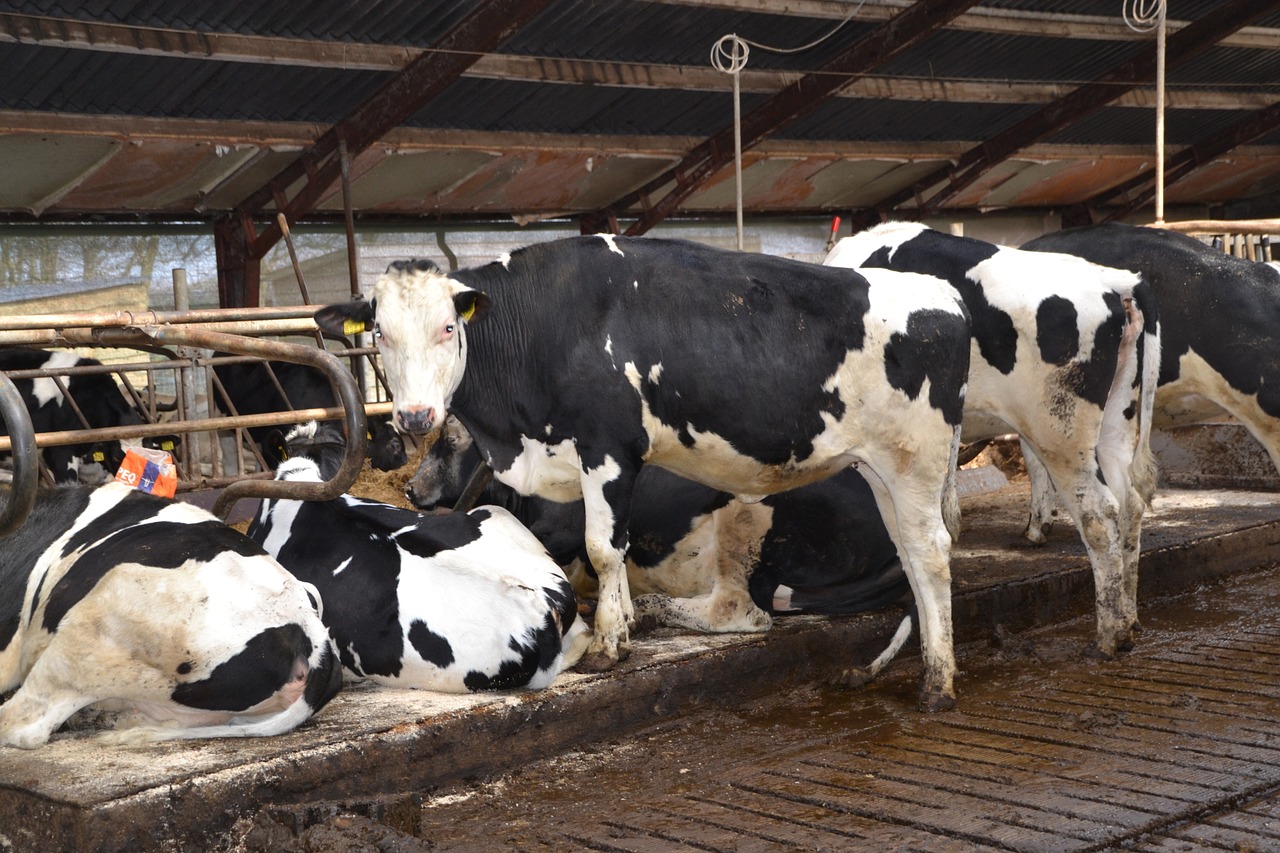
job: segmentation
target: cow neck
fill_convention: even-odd
[[[463,377],[452,398],[450,409],[483,446],[499,441],[519,440],[512,427],[527,434],[539,425],[533,421],[545,414],[545,406],[538,405],[539,389],[529,386],[529,378],[552,368],[547,362],[547,348],[537,345],[539,328],[555,329],[548,315],[546,303],[529,297],[537,291],[536,283],[519,280],[497,265],[470,271],[465,283],[488,294],[492,300],[490,309],[483,321],[466,328],[467,362]],[[555,345],[563,346],[565,342],[556,340]]]

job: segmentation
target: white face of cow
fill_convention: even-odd
[[[453,394],[463,379],[467,355],[465,317],[459,313],[454,297],[471,289],[437,271],[392,269],[379,278],[374,288],[375,313],[372,334],[379,351],[394,400],[394,421],[401,431],[420,434],[439,427],[443,421]]]

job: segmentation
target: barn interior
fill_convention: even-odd
[[[477,0],[190,4],[172,0],[13,1],[0,15],[0,345],[66,348],[101,359],[149,421],[130,435],[183,435],[177,455],[180,495],[242,520],[271,485],[244,427],[350,414],[334,407],[244,417],[217,411],[212,352],[317,364],[341,384],[335,365],[350,367],[366,417],[390,411],[370,341],[319,339],[308,307],[358,294],[394,259],[427,255],[450,267],[475,265],[520,245],[581,233],[674,236],[819,262],[832,239],[896,217],[1012,246],[1063,227],[1105,221],[1185,223],[1190,234],[1264,261],[1280,221],[1280,0],[1172,0],[1163,39],[1114,0]],[[91,749],[68,734],[37,758],[0,755],[0,835],[22,828],[42,844],[73,836],[106,848],[206,842],[264,802],[289,803],[298,822],[325,818],[296,805],[313,800],[364,802],[482,772],[474,751],[529,726],[540,731],[509,758],[555,753],[588,731],[562,722],[611,700],[649,709],[618,724],[666,717],[717,691],[743,691],[735,675],[745,660],[772,674],[761,644],[661,638],[617,680],[581,677],[544,700],[412,701],[412,717],[368,689],[326,723],[247,752],[220,745],[120,752],[90,785],[81,771]],[[1242,493],[1210,508],[1191,497],[1166,507],[1171,526],[1152,539],[1147,584],[1163,569],[1169,589],[1280,556],[1269,502]],[[998,576],[977,579],[991,552],[1014,537],[992,532],[957,562],[970,640],[984,637],[1005,610],[1087,612],[1090,580],[1078,541],[1063,533],[1054,559],[1017,552]],[[1263,451],[1240,426],[1214,416],[1213,423],[1158,437],[1166,487],[1274,490],[1280,483]],[[887,615],[834,623],[798,622],[775,641],[774,655],[807,656],[817,644],[871,644],[892,628]],[[1025,493],[992,497],[975,473],[976,518],[1016,525]],[[123,435],[85,428],[39,438],[40,446]],[[423,764],[376,781],[370,775],[406,753]],[[156,808],[167,814],[167,836],[137,830]],[[329,487],[335,495],[351,486],[358,459]],[[90,250],[115,258],[90,269]],[[810,676],[838,666],[815,658]]]

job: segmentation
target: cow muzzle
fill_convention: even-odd
[[[397,425],[400,430],[411,434],[422,434],[428,432],[436,426],[436,412],[434,407],[416,407],[412,408],[396,409],[395,416]]]

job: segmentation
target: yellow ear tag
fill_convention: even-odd
[[[280,454],[281,452],[282,461],[288,461],[290,458],[286,448],[281,448]]]
[[[105,461],[105,457],[104,453],[100,451],[97,451],[92,454],[92,458],[94,462],[101,462]]]
[[[367,431],[366,435],[366,439],[372,442],[373,438],[373,437],[371,433]]]
[[[464,322],[468,322],[475,313],[475,306],[473,302],[466,310],[460,313],[460,317]]]
[[[343,332],[346,336],[361,333],[367,330],[367,325],[365,322],[353,319],[346,319],[343,325]]]
[[[161,443],[161,449],[167,451],[171,451],[174,449],[174,445],[172,441],[165,441]]]

